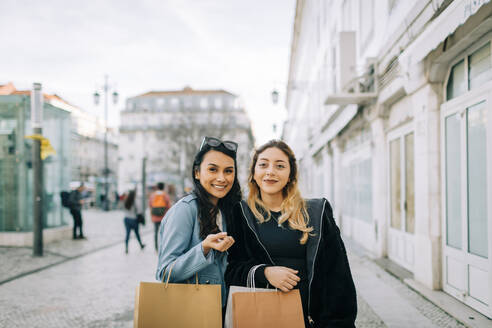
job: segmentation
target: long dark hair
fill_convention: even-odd
[[[218,147],[213,147],[206,144],[202,148],[195,156],[192,169],[192,177],[194,185],[193,193],[197,196],[198,206],[198,218],[200,226],[200,236],[203,240],[210,234],[214,234],[220,232],[216,222],[216,216],[218,213],[219,209],[223,212],[225,216],[223,219],[224,223],[227,218],[231,218],[233,205],[240,201],[242,196],[239,182],[237,176],[237,172],[236,153],[226,148],[221,143]],[[209,200],[209,194],[201,184],[199,180],[195,178],[195,173],[200,170],[200,166],[203,160],[205,154],[212,150],[218,151],[234,159],[234,181],[231,189],[226,196],[218,200],[217,207]]]
[[[124,207],[128,210],[130,210],[134,203],[135,202],[136,192],[135,190],[130,190],[129,194],[128,195],[125,200]]]

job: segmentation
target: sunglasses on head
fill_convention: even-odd
[[[238,147],[238,143],[231,141],[223,141],[217,138],[211,137],[204,137],[203,139],[199,150],[201,151],[205,145],[207,145],[211,147],[217,147],[221,145],[222,144],[227,149],[231,151],[236,152]]]

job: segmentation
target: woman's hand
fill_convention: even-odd
[[[296,275],[298,271],[287,267],[279,266],[271,266],[265,268],[264,273],[266,278],[271,285],[279,289],[284,292],[288,292],[294,288],[301,279]]]
[[[235,242],[233,238],[229,236],[227,236],[227,232],[220,232],[220,233],[208,235],[202,243],[203,251],[204,255],[207,256],[210,250],[210,249],[214,249],[218,251],[223,252],[230,248]]]

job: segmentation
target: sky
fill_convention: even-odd
[[[92,93],[104,85],[104,76],[108,74],[110,84],[120,95],[119,104],[109,107],[109,126],[119,125],[119,111],[123,110],[126,98],[154,90],[179,90],[186,86],[196,89],[224,89],[240,96],[251,119],[257,145],[279,136],[281,125],[286,116],[283,99],[288,73],[290,50],[295,10],[295,0],[105,0],[42,0],[0,0],[0,85],[12,81],[18,90],[31,88],[33,82],[41,82],[45,93],[55,93],[77,107],[104,117],[104,107],[94,106]],[[274,88],[282,93],[278,105],[272,104],[271,93]],[[277,132],[273,132],[273,124],[277,124]]]

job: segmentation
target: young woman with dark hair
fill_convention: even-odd
[[[142,243],[141,238],[139,232],[139,224],[137,220],[137,214],[139,210],[137,205],[136,198],[136,190],[130,190],[125,200],[124,205],[124,222],[126,230],[125,249],[125,253],[129,254],[128,253],[128,246],[131,229],[135,232],[136,238],[142,250],[146,245]]]
[[[236,241],[229,251],[228,266],[225,275],[227,285],[246,286],[248,273],[253,271],[256,287],[273,287],[285,292],[299,288],[306,327],[354,327],[357,311],[356,294],[344,245],[338,228],[333,218],[331,204],[325,199],[303,199],[298,188],[298,169],[295,156],[289,146],[282,141],[272,140],[255,151],[250,169],[249,182],[249,193],[247,201],[242,201],[234,210],[233,220],[228,221],[229,233]]]
[[[226,296],[224,274],[227,262],[227,251],[235,240],[227,234],[226,220],[232,213],[233,205],[241,200],[241,192],[237,174],[236,156],[237,144],[231,141],[222,141],[216,138],[205,137],[193,161],[192,176],[194,187],[193,192],[179,200],[167,213],[162,221],[160,228],[160,240],[158,265],[155,279],[162,281],[164,275],[168,273],[172,267],[170,282],[187,282],[194,283],[196,273],[200,283],[213,284],[222,284],[222,302],[224,307]]]

